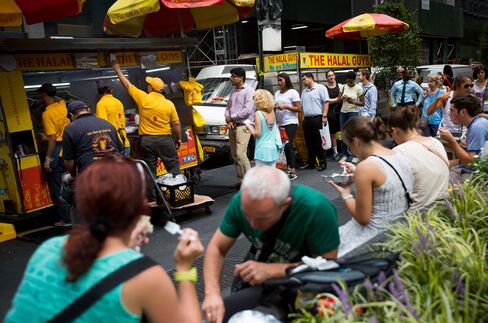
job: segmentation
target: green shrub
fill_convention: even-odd
[[[338,287],[334,301],[334,307],[320,310],[321,298],[334,296],[327,294],[317,295],[309,305],[319,310],[319,314],[313,316],[310,311],[305,310],[294,316],[294,322],[477,322],[488,321],[488,260],[487,255],[488,233],[488,192],[486,188],[486,177],[488,173],[488,157],[483,160],[477,160],[474,164],[477,171],[472,179],[462,185],[451,188],[444,201],[436,204],[425,213],[413,212],[406,215],[406,223],[398,223],[391,227],[391,236],[383,246],[390,250],[401,250],[401,258],[398,264],[398,271],[390,278],[373,286],[369,281],[349,291],[345,286]]]

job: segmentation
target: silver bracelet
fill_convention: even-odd
[[[355,197],[351,194],[348,195],[344,197],[343,196],[343,201],[345,201],[349,199],[353,198]]]

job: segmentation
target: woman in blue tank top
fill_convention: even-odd
[[[145,194],[147,190],[144,172],[141,166],[127,157],[111,157],[99,160],[90,165],[75,179],[75,202],[85,222],[74,228],[68,236],[53,238],[42,244],[30,259],[22,281],[14,298],[12,307],[5,318],[5,322],[45,322],[51,320],[106,276],[130,262],[143,256],[132,248],[148,240],[144,235],[147,225],[140,222],[141,214],[147,214],[147,206]],[[107,292],[92,305],[75,318],[75,322],[140,322],[143,312],[148,321],[169,322],[202,322],[201,315],[194,285],[189,279],[180,279],[176,290],[169,277],[161,266],[155,265],[144,270]],[[186,228],[175,251],[176,272],[185,272],[191,269],[193,261],[203,250],[197,232]]]
[[[273,95],[269,92],[265,90],[258,90],[255,92],[254,99],[256,108],[255,117],[255,126],[248,124],[246,124],[251,133],[256,140],[254,157],[256,166],[265,165],[274,167],[278,158],[279,151],[282,147],[282,142],[278,130],[274,111],[275,103]]]

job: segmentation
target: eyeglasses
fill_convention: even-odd
[[[471,88],[473,88],[474,84],[472,83],[470,84],[464,84],[464,88],[466,89]]]

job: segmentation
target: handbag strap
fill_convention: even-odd
[[[259,255],[257,259],[258,262],[266,262],[271,254],[278,236],[285,222],[287,217],[290,212],[293,200],[288,207],[281,216],[280,220],[267,230],[263,232],[261,239],[263,244]],[[292,197],[293,195],[292,190],[291,188],[289,196]],[[251,252],[253,251],[253,247],[251,247]],[[256,253],[256,249],[254,249],[254,253]]]
[[[442,156],[441,156],[439,152],[433,149],[432,149],[424,143],[420,141],[413,139],[408,140],[411,141],[416,142],[418,143],[425,147],[427,150],[434,154],[444,162],[448,168],[450,168],[448,160],[447,160]]]
[[[388,165],[392,168],[398,177],[400,181],[405,192],[406,200],[407,198],[408,207],[410,207],[413,201],[411,198],[409,193],[406,187],[402,178],[398,172],[391,163],[386,160],[386,159],[382,157],[377,155],[372,155],[382,160]]]
[[[120,284],[135,276],[139,273],[158,264],[149,257],[143,256],[121,267],[108,275],[89,289],[89,290],[80,296],[49,321],[49,323],[54,323],[71,322],[82,314],[107,293]]]

